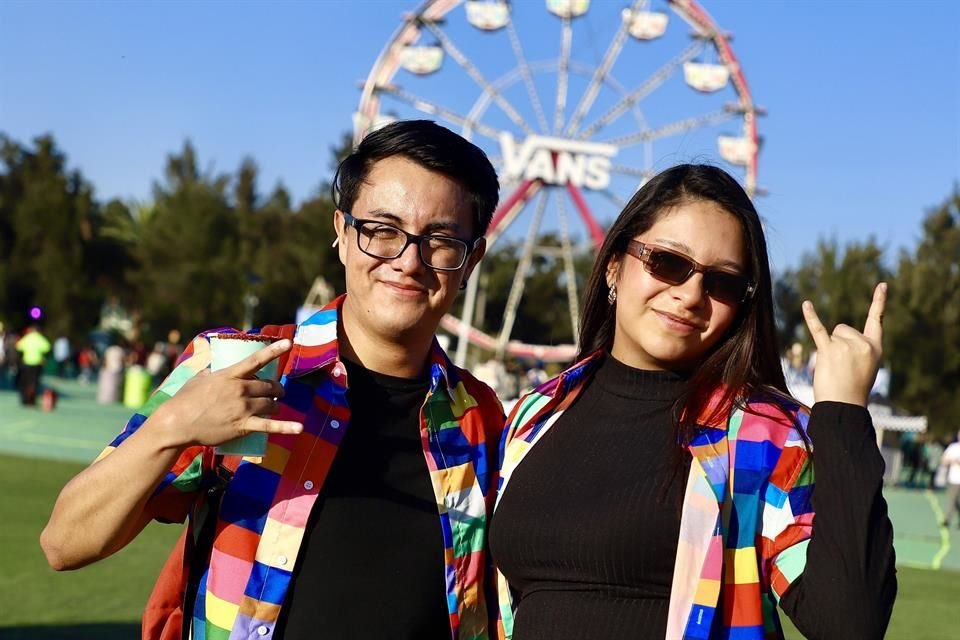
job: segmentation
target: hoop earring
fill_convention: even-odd
[[[616,283],[610,285],[609,292],[607,298],[609,304],[612,305],[616,302],[617,298]]]

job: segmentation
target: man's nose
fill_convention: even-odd
[[[416,242],[410,242],[403,250],[400,255],[393,260],[395,267],[405,272],[413,273],[422,270],[424,267],[420,258],[419,249]]]

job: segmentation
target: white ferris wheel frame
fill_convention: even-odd
[[[407,16],[376,59],[364,84],[354,123],[354,143],[358,143],[365,135],[385,122],[380,112],[381,92],[417,110],[461,127],[463,135],[469,139],[475,133],[502,144],[505,131],[481,122],[489,105],[496,104],[518,129],[531,138],[552,131],[573,143],[578,140],[587,143],[592,135],[630,110],[640,125],[640,131],[603,142],[612,145],[644,144],[649,167],[653,140],[739,117],[742,121],[742,140],[748,144],[743,162],[745,189],[751,197],[756,193],[759,143],[756,118],[764,111],[755,105],[745,75],[730,44],[730,38],[695,0],[665,0],[672,10],[693,28],[697,39],[633,90],[627,90],[609,73],[627,36],[627,20],[623,21],[600,64],[593,68],[570,60],[571,16],[562,16],[561,58],[547,64],[527,62],[511,18],[507,20],[506,29],[518,66],[500,78],[488,79],[438,26],[445,15],[470,0],[426,0]],[[531,201],[539,199],[518,266],[499,337],[490,336],[470,325],[476,298],[479,266],[470,280],[466,294],[463,320],[448,314],[440,325],[459,338],[455,362],[464,366],[467,342],[503,354],[549,361],[570,361],[576,355],[577,345],[535,345],[509,340],[526,272],[534,248],[532,244],[549,197],[542,179],[515,179],[512,193],[501,201],[487,232],[488,248]],[[725,67],[738,100],[719,111],[685,119],[650,129],[636,105],[684,64],[712,43],[719,64]],[[415,45],[423,32],[429,33],[482,91],[466,116],[441,106],[393,84],[394,77],[402,67],[404,49]],[[556,201],[559,214],[571,319],[575,336],[578,313],[572,259],[563,200],[558,194]],[[555,69],[558,77],[552,129],[532,80],[532,73]],[[501,94],[502,88],[523,80],[536,116],[539,132],[527,122]],[[576,185],[568,182],[564,185],[597,248],[604,236]],[[569,71],[591,74],[589,85],[564,127]],[[582,121],[592,106],[602,83],[621,96],[612,108],[581,130]],[[609,172],[646,179],[653,175],[647,170],[609,164]],[[598,191],[620,206],[624,201],[608,189]],[[650,0],[634,0],[627,12],[644,8]],[[495,164],[502,164],[504,159],[494,158]]]

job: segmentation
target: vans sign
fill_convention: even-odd
[[[503,177],[509,180],[539,179],[548,184],[563,185],[569,183],[575,186],[595,190],[605,190],[610,183],[611,158],[617,154],[617,147],[613,145],[534,135],[528,136],[519,147],[510,133],[501,133],[500,138],[503,161]]]

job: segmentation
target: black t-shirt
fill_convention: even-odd
[[[428,371],[413,381],[375,373],[347,361],[348,400],[352,415],[347,430],[309,519],[288,594],[279,618],[274,637],[289,640],[322,638],[351,639],[396,638],[423,639],[450,638],[449,616],[446,604],[444,547],[436,502],[420,438],[419,417],[429,386]]]

